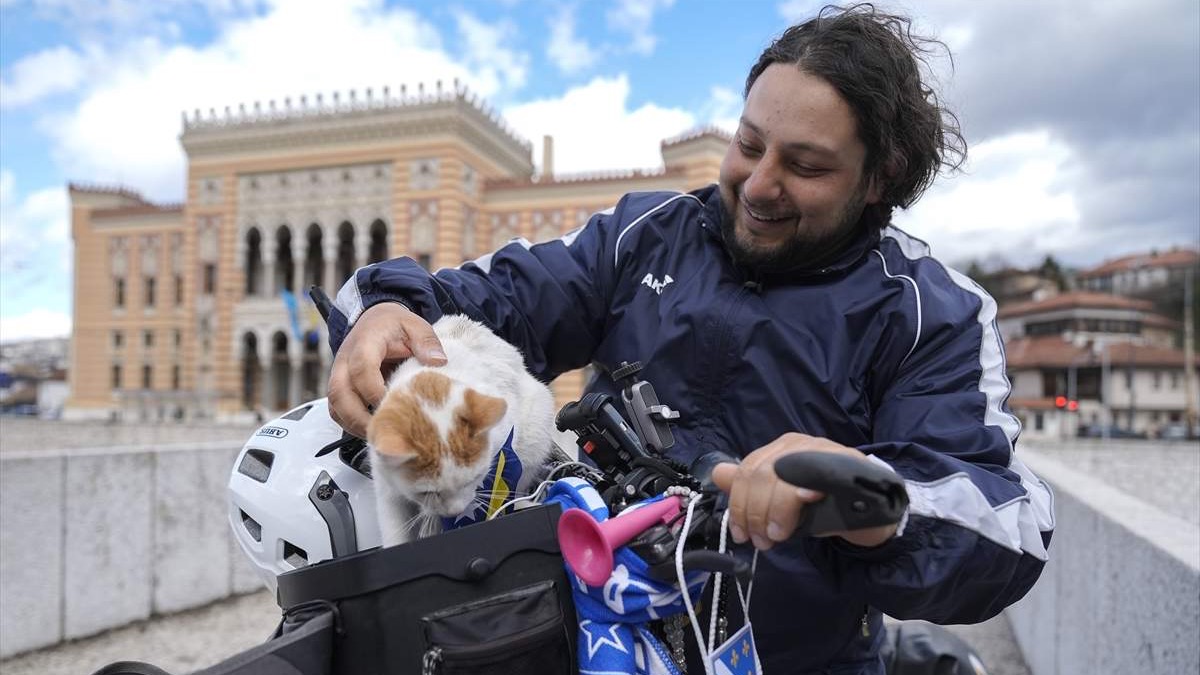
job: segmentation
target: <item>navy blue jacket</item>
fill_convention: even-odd
[[[384,301],[402,301],[431,322],[448,313],[464,313],[484,322],[522,350],[531,371],[544,380],[594,362],[605,372],[624,361],[639,361],[661,400],[680,412],[673,452],[683,461],[713,449],[744,455],[794,430],[860,449],[905,478],[911,504],[900,534],[881,547],[863,550],[840,540],[797,537],[760,555],[750,610],[765,673],[882,673],[877,653],[881,630],[881,614],[946,623],[974,623],[990,618],[1024,595],[1041,573],[1053,525],[1051,492],[1013,453],[1020,424],[1007,408],[1009,389],[993,300],[975,283],[931,257],[925,244],[892,227],[866,232],[834,261],[821,269],[755,276],[734,264],[719,235],[723,208],[715,186],[690,193],[633,193],[562,239],[534,245],[518,239],[480,260],[430,275],[408,258],[365,266],[340,290],[330,325],[334,350],[365,307]],[[619,388],[603,374],[588,387],[615,395]]]

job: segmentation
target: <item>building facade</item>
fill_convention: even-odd
[[[519,237],[538,243],[563,235],[631,190],[691,190],[715,182],[729,137],[716,129],[702,129],[662,142],[663,169],[555,177],[549,138],[541,175],[534,175],[531,144],[515,135],[487,106],[456,84],[450,90],[381,96],[309,105],[307,101],[250,112],[185,116],[180,140],[187,156],[187,191],[184,205],[155,205],[129,190],[70,186],[76,265],[71,391],[64,415],[145,420],[235,419],[273,414],[324,394],[331,360],[325,330],[305,294],[315,284],[332,296],[358,266],[392,257],[408,255],[429,269],[460,265]],[[561,403],[578,394],[583,376],[578,372],[564,375],[553,384]]]
[[[1170,287],[1181,287],[1196,276],[1195,272],[1200,265],[1200,251],[1183,248],[1174,248],[1164,252],[1154,251],[1148,253],[1126,256],[1107,261],[1099,266],[1077,273],[1076,282],[1081,289],[1099,292],[1126,295],[1138,295]]]
[[[1111,433],[1129,432],[1153,437],[1166,426],[1185,422],[1189,410],[1195,410],[1198,383],[1194,363],[1188,369],[1184,352],[1173,345],[1179,323],[1155,313],[1151,302],[1107,294],[1077,291],[1034,302],[1022,303],[1001,308],[996,319],[1005,344],[1007,365],[1012,388],[1009,405],[1023,422],[1024,433],[1034,436],[1060,437],[1075,436],[1085,427],[1108,427]]]

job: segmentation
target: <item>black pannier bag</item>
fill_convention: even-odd
[[[570,587],[555,533],[560,507],[552,505],[524,509],[496,519],[391,548],[370,550],[285,573],[278,578],[278,602],[285,614],[327,602],[337,607],[339,629],[334,634],[332,674],[390,675],[403,673],[560,675],[578,671],[575,653],[577,627]]]
[[[495,519],[390,548],[374,549],[326,561],[279,575],[277,599],[285,618],[267,642],[199,671],[197,675],[555,675],[577,674],[576,644],[578,628],[571,591],[555,532],[561,507],[548,505],[524,509]],[[142,662],[120,662],[105,667],[92,675],[169,675],[163,670]]]

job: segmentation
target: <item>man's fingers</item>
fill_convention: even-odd
[[[775,481],[767,518],[767,537],[774,542],[782,542],[793,535],[801,520],[806,506],[820,500],[824,497],[823,493],[804,488],[794,487],[782,481]]]
[[[758,462],[754,467],[748,467],[750,475],[747,480],[748,486],[753,485],[752,489],[745,490],[747,496],[743,506],[748,536],[755,547],[760,550],[766,550],[772,547],[773,542],[768,533],[768,518],[776,493],[780,491],[777,485],[779,481],[775,479],[771,462]]]
[[[719,463],[712,469],[711,478],[715,486],[723,492],[729,493],[732,487],[734,479],[737,473],[738,465],[731,463]]]
[[[419,316],[409,311],[400,323],[405,334],[405,343],[421,364],[428,366],[440,366],[446,363],[447,359],[443,348],[431,325]]]
[[[386,385],[381,369],[384,360],[382,355],[386,350],[386,344],[380,340],[373,340],[366,344],[356,345],[356,350],[349,355],[347,366],[350,389],[357,397],[359,405],[366,411],[368,405],[373,409],[383,398],[386,393]],[[348,411],[342,410],[343,416]]]
[[[367,427],[371,417],[365,405],[357,395],[346,389],[337,389],[331,388],[329,395],[329,412],[334,421],[346,431],[357,437],[365,439]]]

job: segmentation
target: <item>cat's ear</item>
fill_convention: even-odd
[[[417,454],[412,442],[413,429],[416,415],[425,416],[411,396],[394,393],[389,393],[380,404],[378,409],[371,418],[367,428],[367,441],[377,452],[399,460],[415,459]]]
[[[502,419],[507,409],[507,404],[503,399],[482,394],[468,388],[464,393],[463,406],[458,409],[458,417],[466,427],[468,436],[473,436],[488,431]]]

